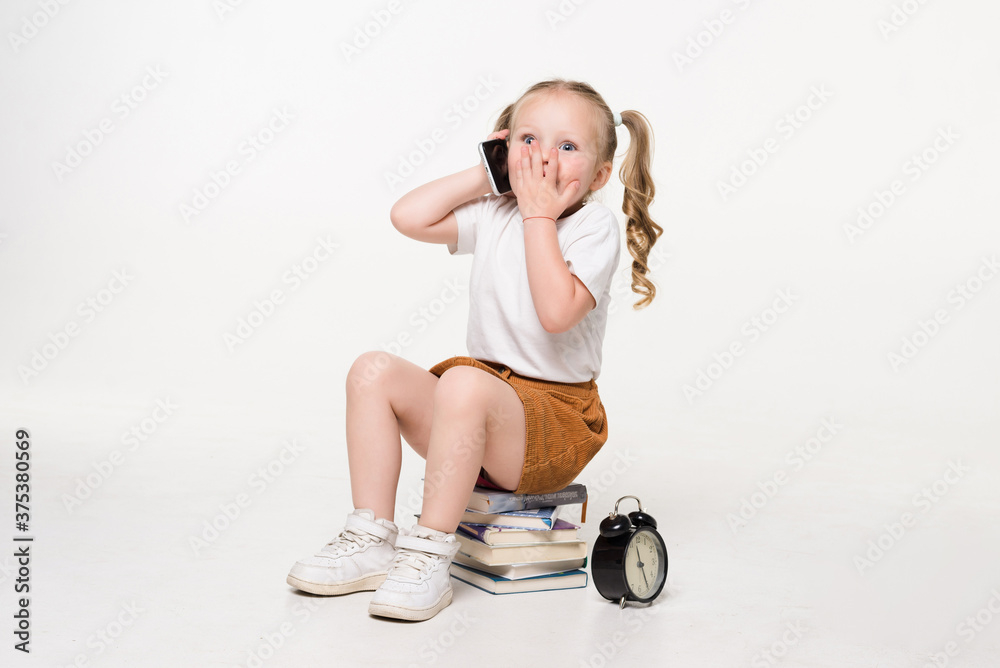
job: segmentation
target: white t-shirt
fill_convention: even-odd
[[[596,305],[571,331],[555,334],[545,331],[537,316],[529,285],[525,258],[523,221],[514,197],[488,194],[454,208],[458,226],[458,242],[447,246],[451,254],[474,254],[470,279],[470,309],[467,336],[468,356],[507,365],[516,374],[558,382],[585,382],[599,377],[611,284],[620,256],[620,235],[618,222],[610,208],[592,201],[573,214],[557,221],[556,230],[560,250],[570,272],[579,278],[595,298]]]

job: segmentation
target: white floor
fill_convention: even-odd
[[[994,666],[1000,662],[1000,622],[990,623],[1000,607],[995,453],[977,449],[934,504],[911,499],[946,473],[949,457],[933,451],[948,435],[925,426],[906,433],[844,422],[799,471],[783,455],[812,435],[795,425],[717,420],[686,431],[654,414],[638,415],[618,408],[614,437],[579,479],[590,486],[591,500],[584,536],[592,546],[598,522],[620,495],[636,493],[658,521],[671,557],[667,585],[655,605],[619,610],[593,588],[496,597],[454,580],[454,604],[423,624],[392,622],[367,615],[368,593],[328,599],[298,593],[283,581],[290,564],[324,544],[340,527],[350,507],[341,411],[239,409],[208,405],[179,407],[132,452],[119,437],[154,407],[101,405],[78,397],[61,403],[51,396],[44,410],[25,403],[12,407],[15,422],[32,430],[33,488],[31,591],[32,633],[30,658],[5,647],[3,665],[282,666],[326,665],[457,666],[474,662],[537,666],[668,665],[689,666],[927,666],[935,652],[954,651],[948,666]],[[726,517],[779,469],[788,475],[771,498],[753,497],[760,509],[734,533]],[[915,518],[874,563],[859,568],[854,560],[907,510]],[[419,485],[421,459],[406,451],[396,520],[408,525],[407,502]],[[65,501],[98,467],[112,473],[70,511]],[[3,616],[14,613],[10,552],[4,552]],[[975,444],[978,431],[950,426],[955,443]],[[101,465],[115,448],[123,453],[117,466]],[[10,469],[4,465],[1,490],[12,492]],[[216,535],[204,532],[206,520],[224,528]],[[297,446],[277,461],[290,437]],[[271,467],[270,482],[254,472]],[[979,616],[978,628],[964,621]]]

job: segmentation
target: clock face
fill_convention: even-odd
[[[643,600],[651,598],[659,592],[666,574],[666,557],[664,548],[661,541],[655,533],[647,529],[641,529],[632,536],[624,555],[624,571],[627,585],[632,594],[638,599]]]

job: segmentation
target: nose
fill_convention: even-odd
[[[550,147],[544,146],[541,141],[537,141],[533,143],[533,147],[537,147],[540,152],[543,162],[547,162],[549,157],[550,151]]]

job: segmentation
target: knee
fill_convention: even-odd
[[[384,383],[390,374],[397,357],[384,351],[369,351],[358,356],[348,371],[346,382],[346,391],[350,393],[363,391]]]
[[[487,401],[487,389],[485,383],[487,379],[483,371],[470,366],[456,366],[446,370],[440,377],[435,387],[434,400],[435,412],[443,410],[467,416],[483,409]]]

